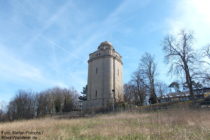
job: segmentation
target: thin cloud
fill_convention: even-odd
[[[71,1],[66,1],[61,5],[55,6],[57,2],[52,2],[50,7],[47,3],[37,3],[33,1],[25,1],[21,2],[15,1],[19,4],[13,3],[13,7],[19,6],[14,13],[15,20],[21,24],[21,28],[15,32],[11,31],[9,32],[19,39],[21,34],[23,34],[24,41],[19,41],[21,42],[18,46],[14,43],[4,47],[0,48],[0,56],[3,56],[0,65],[3,69],[0,70],[0,75],[6,79],[1,79],[2,81],[6,80],[15,82],[21,80],[21,84],[31,81],[38,85],[45,85],[41,87],[59,86],[66,87],[69,85],[73,86],[77,89],[81,89],[87,83],[87,62],[89,53],[95,50],[101,41],[107,40],[113,42],[115,45],[118,40],[114,37],[115,33],[123,33],[128,31],[131,27],[127,27],[127,22],[132,20],[135,16],[139,14],[139,9],[148,4],[151,0],[140,1],[138,0],[124,0],[117,5],[114,9],[108,9],[110,10],[104,18],[100,18],[90,21],[89,17],[93,16],[85,7],[81,9],[81,5],[77,5],[78,3]],[[122,47],[126,50],[120,49],[125,52],[129,49],[129,45]],[[127,62],[134,62],[131,57],[127,58]],[[33,7],[33,2],[35,8],[31,10],[28,6],[29,5]],[[28,16],[34,19],[23,19]],[[35,11],[41,6],[41,11]],[[129,72],[129,68],[125,66],[125,69]],[[30,30],[30,26],[33,26],[33,31]],[[9,50],[18,50],[13,53]],[[18,26],[14,26],[15,29],[20,27]],[[4,50],[1,48],[11,48]],[[20,86],[17,88],[26,88]],[[16,48],[20,46],[20,50]],[[23,12],[21,10],[23,6]],[[56,9],[51,8],[56,7]],[[3,43],[7,45],[8,43]],[[9,41],[13,38],[9,39]]]
[[[137,0],[128,0],[130,1],[125,0],[118,5],[106,18],[97,24],[92,27],[92,25],[88,25],[91,27],[91,29],[94,29],[90,36],[86,39],[84,40],[80,40],[80,39],[75,42],[77,42],[77,46],[76,49],[73,50],[72,54],[76,55],[78,57],[81,52],[85,52],[85,50],[89,50],[94,47],[95,49],[95,45],[99,45],[96,43],[99,43],[105,39],[111,34],[109,33],[115,32],[122,23],[129,19],[129,17],[125,18],[121,18],[124,17],[121,15],[131,14],[131,13],[133,14],[140,8],[144,6],[150,2],[150,0],[147,0],[143,2],[142,1],[140,2]],[[73,59],[73,57],[71,57],[67,60]],[[77,35],[80,35],[84,33],[82,32],[81,32],[82,33]],[[89,28],[88,26],[86,27]],[[77,31],[79,32],[81,31]]]
[[[23,60],[22,60],[17,56],[7,49],[6,49],[5,45],[3,48],[3,45],[0,45],[0,58],[1,56],[0,63],[0,72],[1,80],[7,79],[7,80],[9,79],[15,82],[19,82],[18,81],[23,83],[26,82],[26,83],[33,82],[40,84],[51,85],[56,85],[56,83],[60,83],[60,86],[62,82],[52,79],[47,78],[43,72],[42,70],[35,66],[27,63]],[[65,85],[64,83],[63,85]]]
[[[36,34],[34,34],[33,38],[32,38],[27,42],[24,44],[23,48],[26,48],[34,45],[32,45],[42,34],[43,36],[44,31],[46,31],[56,20],[57,22],[57,20],[63,13],[64,12],[72,5],[72,2],[69,0],[69,1],[65,3],[51,16],[47,19],[46,18],[46,22],[43,26],[43,27],[38,30]]]
[[[196,41],[194,46],[196,47],[194,48],[199,48],[205,46],[209,42],[210,30],[210,8],[209,10],[210,1],[208,0],[201,0],[203,1],[197,0],[178,0],[175,7],[174,13],[171,18],[168,19],[169,28],[171,33],[177,32],[181,29],[193,30],[194,34],[195,32]]]
[[[11,78],[25,78],[31,80],[33,80],[38,79],[36,80],[42,79],[42,74],[40,70],[33,66],[24,62],[21,60],[7,49],[1,45],[0,48],[0,58],[1,56],[0,63],[0,72],[1,76],[7,76]]]

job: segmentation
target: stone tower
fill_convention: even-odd
[[[113,106],[113,103],[115,103],[123,100],[123,89],[122,68],[122,62],[120,54],[116,52],[111,43],[110,43],[106,41],[104,42],[103,42],[99,45],[97,50],[89,55],[88,66],[88,89],[86,107],[88,109],[98,109],[105,108]]]

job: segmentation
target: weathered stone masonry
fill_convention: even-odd
[[[97,50],[89,55],[88,66],[88,89],[87,100],[85,104],[84,105],[86,109],[96,109],[105,108],[112,105],[114,102],[118,102],[123,99],[123,89],[122,68],[122,57],[116,52],[111,43],[110,43],[106,41],[100,44]]]

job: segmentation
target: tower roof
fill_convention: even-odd
[[[114,49],[111,43],[107,41],[105,41],[101,43],[98,47],[98,49],[102,50],[107,49]]]
[[[113,57],[117,59],[115,60],[117,60],[121,63],[122,63],[121,58],[122,58],[118,52],[116,52],[111,43],[107,41],[103,41],[105,42],[101,42],[101,43],[98,47],[98,49],[94,52],[89,54],[89,58],[88,62],[90,62],[96,59],[104,58],[105,57]]]

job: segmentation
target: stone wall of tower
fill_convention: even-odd
[[[93,53],[92,52],[89,56],[88,65],[88,88],[87,101],[85,104],[85,108],[90,109],[96,109],[105,108],[109,106],[113,103],[114,99],[115,99],[117,103],[122,96],[123,92],[122,67],[122,64],[121,57],[113,48],[110,43],[106,42],[102,42],[98,48],[98,50]],[[114,94],[116,98],[113,98]]]
[[[115,69],[114,67],[115,72],[113,74],[113,81],[116,82],[112,85],[114,86],[116,86],[112,88],[115,89],[115,98],[117,102],[122,101],[123,99],[122,92],[123,94],[123,84],[122,73],[123,75],[122,70],[122,63],[113,59],[114,62],[113,62],[115,66],[114,65]]]

